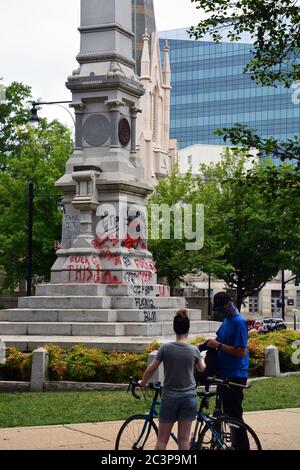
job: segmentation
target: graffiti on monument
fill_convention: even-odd
[[[99,257],[94,255],[95,256],[70,256],[67,261],[66,265],[66,269],[68,272],[68,283],[84,283],[101,284],[101,262]]]
[[[63,221],[62,240],[62,246],[66,249],[70,248],[77,237],[79,233],[80,229],[80,220],[79,211],[75,209],[70,205],[65,205],[66,212],[64,215]]]
[[[157,312],[154,310],[144,310],[144,322],[156,322],[157,320]]]
[[[154,300],[151,298],[146,298],[148,297],[142,298],[142,297],[140,298],[135,298],[135,300],[136,308],[144,310],[155,310],[156,307],[155,306]]]

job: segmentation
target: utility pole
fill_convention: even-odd
[[[285,320],[285,283],[285,277],[284,268],[281,272],[281,305],[282,315],[282,319]]]
[[[211,274],[209,274],[208,281],[208,320],[212,320],[211,315]]]
[[[34,190],[32,181],[30,181],[28,187],[28,237],[27,260],[27,296],[32,296],[32,282],[33,260],[33,206]]]

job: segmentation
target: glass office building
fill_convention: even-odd
[[[167,38],[170,46],[170,57],[172,73],[171,126],[171,138],[177,139],[179,148],[184,148],[196,144],[224,144],[223,139],[214,134],[216,128],[231,127],[237,122],[246,124],[255,129],[263,137],[272,136],[279,139],[286,140],[300,134],[300,105],[293,104],[292,97],[293,89],[288,89],[282,86],[274,87],[265,87],[259,86],[247,75],[243,74],[244,67],[249,62],[251,51],[251,42],[245,35],[239,43],[230,43],[225,40],[217,44],[206,38],[200,41],[191,40],[185,29],[159,32],[163,61],[163,46]]]
[[[141,61],[142,52],[144,43],[143,36],[146,30],[151,38],[152,33],[156,31],[156,27],[154,7],[153,0],[132,0],[132,9],[133,31],[135,35],[133,42],[133,56],[136,62],[136,71],[138,75],[140,75]],[[150,50],[151,48],[151,41],[150,43]]]

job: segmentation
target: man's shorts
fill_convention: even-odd
[[[193,395],[176,398],[162,398],[161,403],[159,415],[159,421],[163,423],[174,423],[178,421],[194,421],[196,417],[197,409],[197,396]]]

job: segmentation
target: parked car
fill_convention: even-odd
[[[274,319],[275,321],[275,331],[278,331],[287,329],[287,325],[286,324],[282,318],[278,318]]]
[[[283,330],[287,328],[286,324],[282,318],[273,318],[269,317],[263,319],[264,323],[268,329],[269,332]]]
[[[276,327],[275,319],[271,317],[268,317],[263,319],[264,324],[268,330],[268,332],[270,332],[275,331]]]

